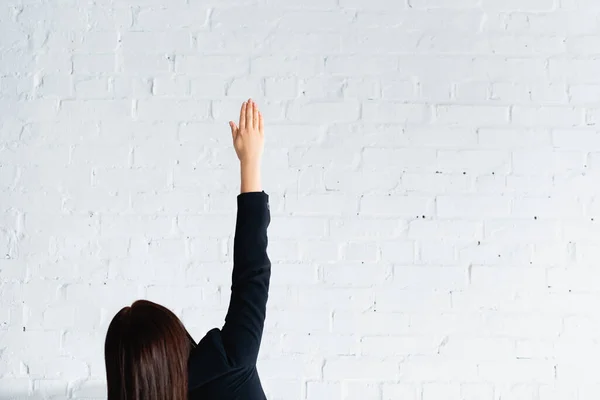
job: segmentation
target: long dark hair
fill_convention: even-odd
[[[137,300],[132,305],[122,308],[113,318],[108,328],[105,343],[105,361],[107,381],[108,400],[186,400],[188,395],[188,380],[187,369],[189,353],[196,344],[177,316],[166,307],[147,300]]]

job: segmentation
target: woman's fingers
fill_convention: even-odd
[[[254,129],[259,129],[259,113],[258,106],[253,102],[254,107],[253,108],[254,112],[253,117],[253,121]]]
[[[259,122],[259,126],[258,128],[260,133],[263,134],[264,132],[264,125],[263,116],[261,112],[259,112],[259,118],[258,116]]]
[[[240,113],[240,117],[239,128],[243,130],[244,129],[246,128],[246,120],[247,106],[247,102],[244,102],[242,105]]]
[[[246,109],[246,129],[250,129],[253,128],[253,123],[254,107],[255,107],[254,103],[250,98],[247,103],[248,103],[248,105]]]

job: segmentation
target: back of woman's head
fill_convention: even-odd
[[[177,316],[167,308],[147,300],[137,300],[132,305],[123,308],[114,316],[108,328],[105,344],[105,362],[107,377],[108,400],[182,400],[187,399],[188,380],[187,369],[189,354],[195,343]]]

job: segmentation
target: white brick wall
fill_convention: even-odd
[[[172,307],[197,339],[223,321],[228,299],[238,174],[227,121],[235,117],[241,101],[250,96],[258,101],[268,122],[264,187],[271,196],[270,254],[273,262],[272,290],[259,368],[269,398],[285,400],[588,400],[600,397],[599,357],[600,235],[600,3],[596,0],[201,0],[3,0],[0,9],[0,398],[100,399],[105,396],[102,344],[109,320],[119,308],[141,297]]]

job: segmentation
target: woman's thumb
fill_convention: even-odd
[[[229,124],[232,132],[232,136],[235,136],[235,134],[237,130],[237,126],[236,125],[233,121],[229,121]]]

